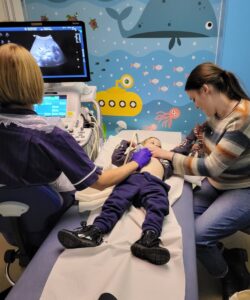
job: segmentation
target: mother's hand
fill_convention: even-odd
[[[168,151],[159,147],[152,145],[151,144],[148,148],[150,151],[153,157],[159,158],[163,159],[172,160],[174,152]]]

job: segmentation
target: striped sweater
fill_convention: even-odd
[[[224,190],[250,187],[250,101],[246,100],[241,100],[231,114],[221,120],[215,117],[210,118],[204,131],[204,150],[205,154],[204,158],[188,157],[181,154],[175,153],[173,159],[174,173],[182,175],[194,175],[207,176],[211,184],[218,189]]]

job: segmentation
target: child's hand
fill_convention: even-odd
[[[132,148],[133,146],[133,148],[136,147],[137,143],[133,142],[132,141],[132,145],[131,142],[131,140],[127,140],[128,145],[131,145]]]

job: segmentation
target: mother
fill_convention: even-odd
[[[223,299],[228,299],[230,295],[237,291],[248,288],[249,282],[249,275],[245,265],[246,251],[242,249],[224,249],[219,240],[231,235],[237,231],[250,227],[250,126],[250,100],[240,85],[234,74],[224,70],[212,63],[203,63],[194,68],[187,80],[185,87],[186,92],[197,108],[201,109],[207,115],[207,122],[203,134],[203,145],[205,154],[204,158],[197,158],[155,148],[151,149],[153,156],[167,159],[172,161],[175,174],[201,175],[207,177],[202,182],[202,186],[194,188],[194,207],[197,253],[198,258],[212,276],[222,279]]]

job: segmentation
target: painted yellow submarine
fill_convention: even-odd
[[[134,84],[134,80],[132,76],[128,74],[124,74],[119,80],[116,80],[116,85],[108,89],[103,91],[97,92],[96,99],[99,104],[102,115],[117,116],[133,116],[137,115],[141,112],[143,104],[141,97],[136,93],[132,92],[128,92],[125,90],[131,88]],[[119,83],[123,87],[123,88],[119,87]]]

